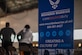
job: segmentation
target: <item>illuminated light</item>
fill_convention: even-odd
[[[6,22],[5,21],[1,21],[0,23],[1,25],[5,25]]]
[[[81,47],[82,45],[80,42],[78,45],[78,47]]]
[[[34,47],[37,45],[33,44],[33,48]]]
[[[77,40],[82,39],[82,29],[75,29],[74,32],[74,40]]]
[[[22,39],[22,37],[20,36],[17,38]]]
[[[38,47],[38,44],[36,44],[36,47]]]
[[[38,41],[39,36],[38,38],[38,32],[34,32],[36,33],[33,33],[33,41]]]
[[[11,41],[14,42],[18,42],[17,37],[17,35],[12,34],[11,37]],[[20,35],[19,37],[21,37]]]

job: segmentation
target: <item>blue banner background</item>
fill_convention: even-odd
[[[50,48],[51,49],[55,48],[60,49],[72,49],[73,47],[73,36],[74,22],[74,0],[60,0],[59,4],[57,4],[58,6],[55,10],[54,8],[53,10],[52,5],[51,6],[49,0],[39,0],[39,20],[38,18],[39,22],[39,25],[38,23],[39,29],[39,49],[46,48]],[[57,0],[52,0],[54,2]],[[51,15],[48,13],[53,13]],[[60,14],[57,13],[58,11],[59,13]]]

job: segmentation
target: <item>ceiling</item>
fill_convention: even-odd
[[[29,10],[35,8],[39,7],[38,6],[38,0],[9,0],[3,1],[5,0],[0,0],[0,17],[1,17],[11,14],[21,12],[25,10]]]

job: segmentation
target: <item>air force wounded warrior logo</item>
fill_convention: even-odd
[[[55,3],[53,0],[49,0],[50,4],[51,4],[53,9],[56,9],[57,8],[60,1],[61,0],[55,0]]]

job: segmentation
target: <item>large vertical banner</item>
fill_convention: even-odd
[[[44,54],[42,53],[40,53],[41,52],[45,52],[46,50],[54,52],[55,51],[57,52],[49,55],[53,55],[57,53],[59,51],[57,50],[57,51],[53,49],[71,49],[73,48],[73,30],[74,16],[74,0],[39,0],[39,24],[37,25],[39,25],[39,55],[41,54],[42,55]],[[70,50],[66,50],[68,51]]]

